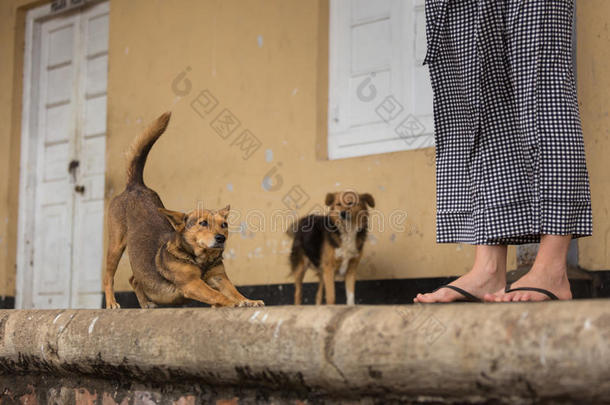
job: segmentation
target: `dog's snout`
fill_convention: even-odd
[[[215,241],[218,243],[224,243],[226,241],[226,237],[225,236],[220,234],[216,234],[215,237]]]

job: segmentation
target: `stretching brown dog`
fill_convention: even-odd
[[[326,304],[335,304],[335,288],[334,281],[337,273],[345,278],[347,305],[355,305],[355,293],[356,271],[361,258],[368,228],[368,207],[374,207],[375,203],[373,198],[369,193],[359,194],[352,191],[327,193],[325,204],[331,208],[327,216],[311,215],[301,218],[292,234],[294,238],[290,258],[291,267],[295,280],[295,290],[294,299],[295,305],[301,304],[302,296],[302,285],[304,274],[308,268],[312,268],[316,271],[319,281],[315,304],[320,305],[325,292]]]
[[[158,194],[143,183],[143,172],[147,156],[155,142],[165,130],[170,118],[170,113],[164,113],[143,133],[135,139],[128,153],[127,188],[110,202],[108,213],[108,232],[109,236],[104,285],[107,308],[119,308],[114,295],[114,278],[119,260],[127,246],[133,276],[129,279],[141,308],[150,308],[160,304],[182,304],[188,299],[200,301],[215,306],[263,306],[264,302],[250,300],[241,295],[227,277],[222,261],[222,255],[228,234],[227,217],[229,213],[229,206],[219,210],[198,209],[186,214],[165,209]]]

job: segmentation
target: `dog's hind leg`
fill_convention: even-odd
[[[318,277],[318,287],[316,295],[316,302],[315,300],[316,305],[321,305],[322,303],[324,292],[324,284],[322,276],[323,275],[319,272],[317,273]]]
[[[294,299],[294,305],[301,305],[302,301],[302,286],[304,275],[306,270],[306,266],[305,259],[301,258],[302,259],[298,262],[293,270],[294,282],[295,286]]]
[[[111,309],[120,308],[120,306],[116,301],[114,293],[114,279],[118,264],[126,247],[126,239],[127,227],[122,202],[119,196],[111,201],[108,211],[108,240],[106,264],[103,281],[106,303],[106,307]]]
[[[148,299],[141,286],[135,279],[136,278],[132,275],[129,280],[129,282],[132,287],[133,288],[141,308],[155,308],[157,305]]]

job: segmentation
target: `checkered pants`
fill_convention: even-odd
[[[494,245],[539,242],[541,234],[587,236],[592,234],[592,216],[588,175],[572,65],[572,32],[573,0],[426,0],[427,55],[424,62],[429,68],[434,96],[437,196],[437,242]]]

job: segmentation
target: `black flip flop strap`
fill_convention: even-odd
[[[530,291],[537,292],[543,294],[547,296],[552,300],[559,300],[559,299],[556,295],[549,291],[544,289],[533,287],[519,287],[510,289],[510,285],[507,285],[506,290],[505,288],[505,293],[509,293],[517,291]]]
[[[444,285],[439,287],[433,292],[437,291],[442,288],[448,288],[453,290],[457,292],[465,297],[471,301],[476,302],[481,302],[481,300],[477,297],[466,291],[458,287],[451,285]]]

